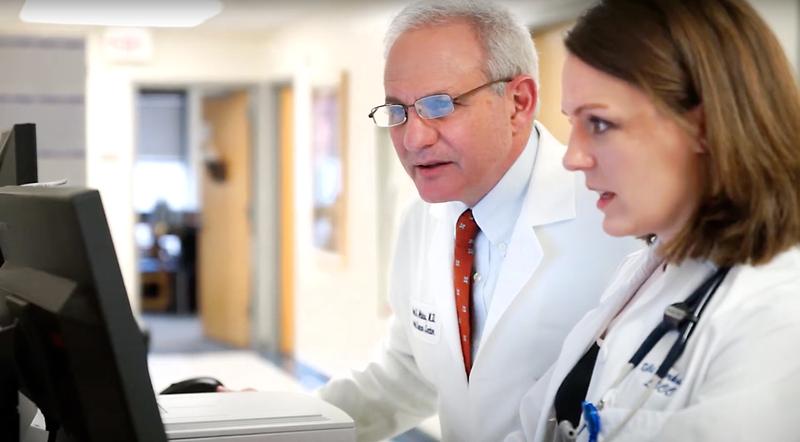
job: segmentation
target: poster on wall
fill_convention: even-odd
[[[312,190],[313,212],[312,228],[313,244],[317,249],[339,255],[344,255],[345,242],[346,176],[345,134],[346,120],[345,104],[347,76],[343,73],[338,85],[313,87],[311,108],[312,118]]]

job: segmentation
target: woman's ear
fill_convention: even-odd
[[[692,128],[697,140],[694,149],[696,153],[704,154],[708,152],[705,119],[704,109],[702,104],[699,104],[686,113],[686,119]]]

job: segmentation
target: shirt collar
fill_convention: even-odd
[[[521,209],[529,184],[538,147],[539,134],[535,132],[519,156],[500,180],[472,209],[473,215],[481,230],[493,245],[509,239]],[[466,205],[460,203],[461,212],[466,209]]]

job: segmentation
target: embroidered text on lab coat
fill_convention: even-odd
[[[411,317],[410,317],[412,329],[416,331],[415,335],[425,341],[431,343],[436,343],[439,338],[439,325],[436,311],[432,307],[423,305],[413,305],[411,311]]]

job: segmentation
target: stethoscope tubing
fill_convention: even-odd
[[[605,441],[609,442],[618,436],[622,430],[638,410],[642,408],[656,386],[668,373],[683,353],[698,322],[709,302],[731,269],[727,265],[719,268],[687,297],[684,302],[673,304],[668,307],[661,322],[651,331],[619,374],[607,392],[595,408],[596,420],[596,428],[590,430],[590,441],[596,441],[599,435],[600,424],[598,411],[604,408],[606,396],[618,386],[644,359],[663,337],[670,331],[677,330],[679,335],[653,376],[647,383],[645,390],[629,413],[622,419],[617,427],[610,431]],[[586,428],[586,423],[577,433],[579,434]]]
[[[710,286],[700,300],[696,307],[692,309],[692,317],[687,319],[679,328],[679,336],[676,342],[672,347],[656,372],[656,376],[661,379],[665,377],[683,353],[692,334],[700,318],[711,298],[723,281],[731,267],[720,267],[710,280]]]

